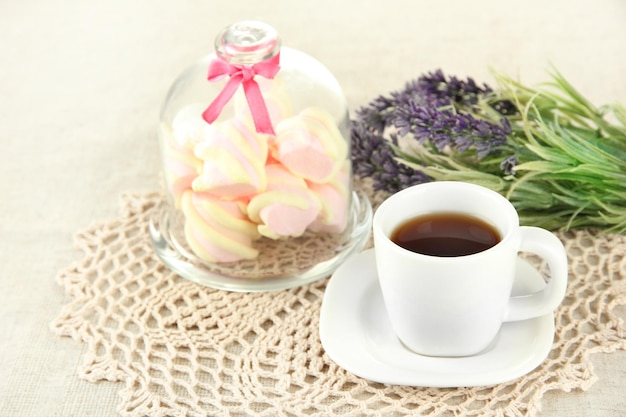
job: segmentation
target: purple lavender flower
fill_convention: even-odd
[[[500,169],[502,170],[505,175],[514,175],[516,171],[515,172],[515,167],[516,167],[518,163],[518,159],[516,155],[510,155],[503,160],[500,165]]]
[[[481,159],[500,150],[507,140],[507,135],[511,133],[511,127],[507,120],[503,119],[500,124],[495,124],[485,120],[476,118],[467,113],[457,113],[448,109],[441,110],[430,106],[419,106],[414,103],[409,107],[396,109],[396,117],[394,121],[399,135],[403,136],[409,133],[421,144],[429,142],[437,148],[440,152],[447,148],[455,149],[460,152],[464,152],[472,147],[476,150],[478,158]]]
[[[474,106],[480,98],[494,92],[486,83],[480,88],[472,78],[461,80],[453,76],[448,80],[440,69],[421,76],[415,80],[407,82],[402,90],[391,92],[389,97],[379,96],[368,105],[356,111],[360,118],[367,120],[370,128],[380,132],[393,123],[395,110],[399,108],[407,108],[414,104],[420,106],[426,106],[439,108],[456,104],[466,106]],[[513,113],[511,102],[495,101],[494,108],[501,110],[503,115]]]
[[[374,181],[374,190],[383,190],[393,193],[412,185],[429,181],[429,177],[422,172],[397,162],[390,141],[386,140],[382,135],[371,130],[362,122],[354,121],[352,125],[351,134],[352,139],[351,148],[351,157],[355,174],[362,177],[371,177]]]
[[[432,146],[441,152],[447,149],[462,153],[473,150],[480,161],[490,155],[497,156],[507,147],[507,136],[513,131],[506,116],[518,113],[514,103],[504,100],[499,101],[493,98],[493,91],[486,83],[479,87],[471,77],[463,80],[453,76],[448,79],[440,69],[405,84],[404,89],[392,93],[388,96],[381,96],[357,111],[358,120],[353,123],[352,137],[353,141],[352,157],[357,175],[375,177],[376,188],[385,188],[391,191],[400,189],[407,185],[428,181],[426,175],[397,162],[394,158],[394,150],[382,135],[387,127],[393,126],[400,137],[410,135],[422,145]],[[503,115],[498,124],[481,118],[478,106],[479,100],[489,96],[491,107]],[[518,157],[510,155],[501,162],[500,169],[507,175],[514,175]]]
[[[388,97],[380,96],[374,100],[366,107],[357,110],[357,115],[362,122],[366,123],[369,128],[375,132],[382,133],[387,126],[391,125],[397,105],[393,97]]]
[[[418,78],[415,89],[417,93],[422,99],[422,104],[440,107],[454,103],[469,106],[474,105],[478,102],[478,98],[492,92],[492,88],[485,84],[480,88],[471,77],[466,80],[461,80],[453,76],[448,80],[441,70],[429,73]]]

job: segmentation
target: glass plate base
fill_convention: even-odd
[[[183,232],[184,218],[180,212],[172,209],[165,200],[156,210],[150,221],[149,232],[152,244],[158,257],[171,269],[184,278],[202,285],[222,290],[246,292],[275,291],[303,285],[331,275],[350,255],[361,251],[369,239],[373,214],[371,204],[363,191],[357,190],[353,192],[350,215],[347,228],[343,233],[335,235],[327,234],[305,233],[302,237],[279,240],[262,238],[255,242],[261,252],[257,259],[229,263],[211,264],[199,259],[187,246]]]

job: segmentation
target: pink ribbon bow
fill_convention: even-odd
[[[204,120],[211,123],[217,119],[223,108],[235,93],[239,85],[242,85],[257,132],[275,135],[269,114],[259,86],[254,77],[259,75],[272,80],[280,69],[279,62],[279,53],[266,60],[253,65],[246,65],[230,64],[220,57],[214,59],[209,63],[208,80],[212,82],[218,81],[225,76],[231,77],[222,90],[209,106],[203,113]]]

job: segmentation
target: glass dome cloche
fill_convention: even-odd
[[[171,269],[186,279],[215,288],[234,291],[272,291],[301,285],[329,276],[347,257],[363,248],[370,235],[372,209],[366,195],[353,189],[347,102],[336,79],[321,63],[303,52],[282,46],[276,30],[263,22],[243,21],[228,26],[217,35],[214,52],[189,67],[172,84],[161,109],[159,131],[165,197],[150,221],[150,236],[157,255]]]

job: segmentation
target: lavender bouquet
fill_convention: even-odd
[[[626,233],[626,108],[619,104],[595,107],[555,70],[551,75],[551,81],[536,88],[528,87],[501,74],[493,74],[498,87],[477,84],[470,78],[465,80],[445,76],[442,71],[435,71],[408,83],[402,90],[377,98],[357,112],[352,124],[352,158],[356,176],[373,178],[375,188],[393,193],[411,185],[434,180],[455,180],[476,183],[498,191],[509,199],[517,209],[522,223],[557,230],[586,227],[599,228],[606,232]]]

